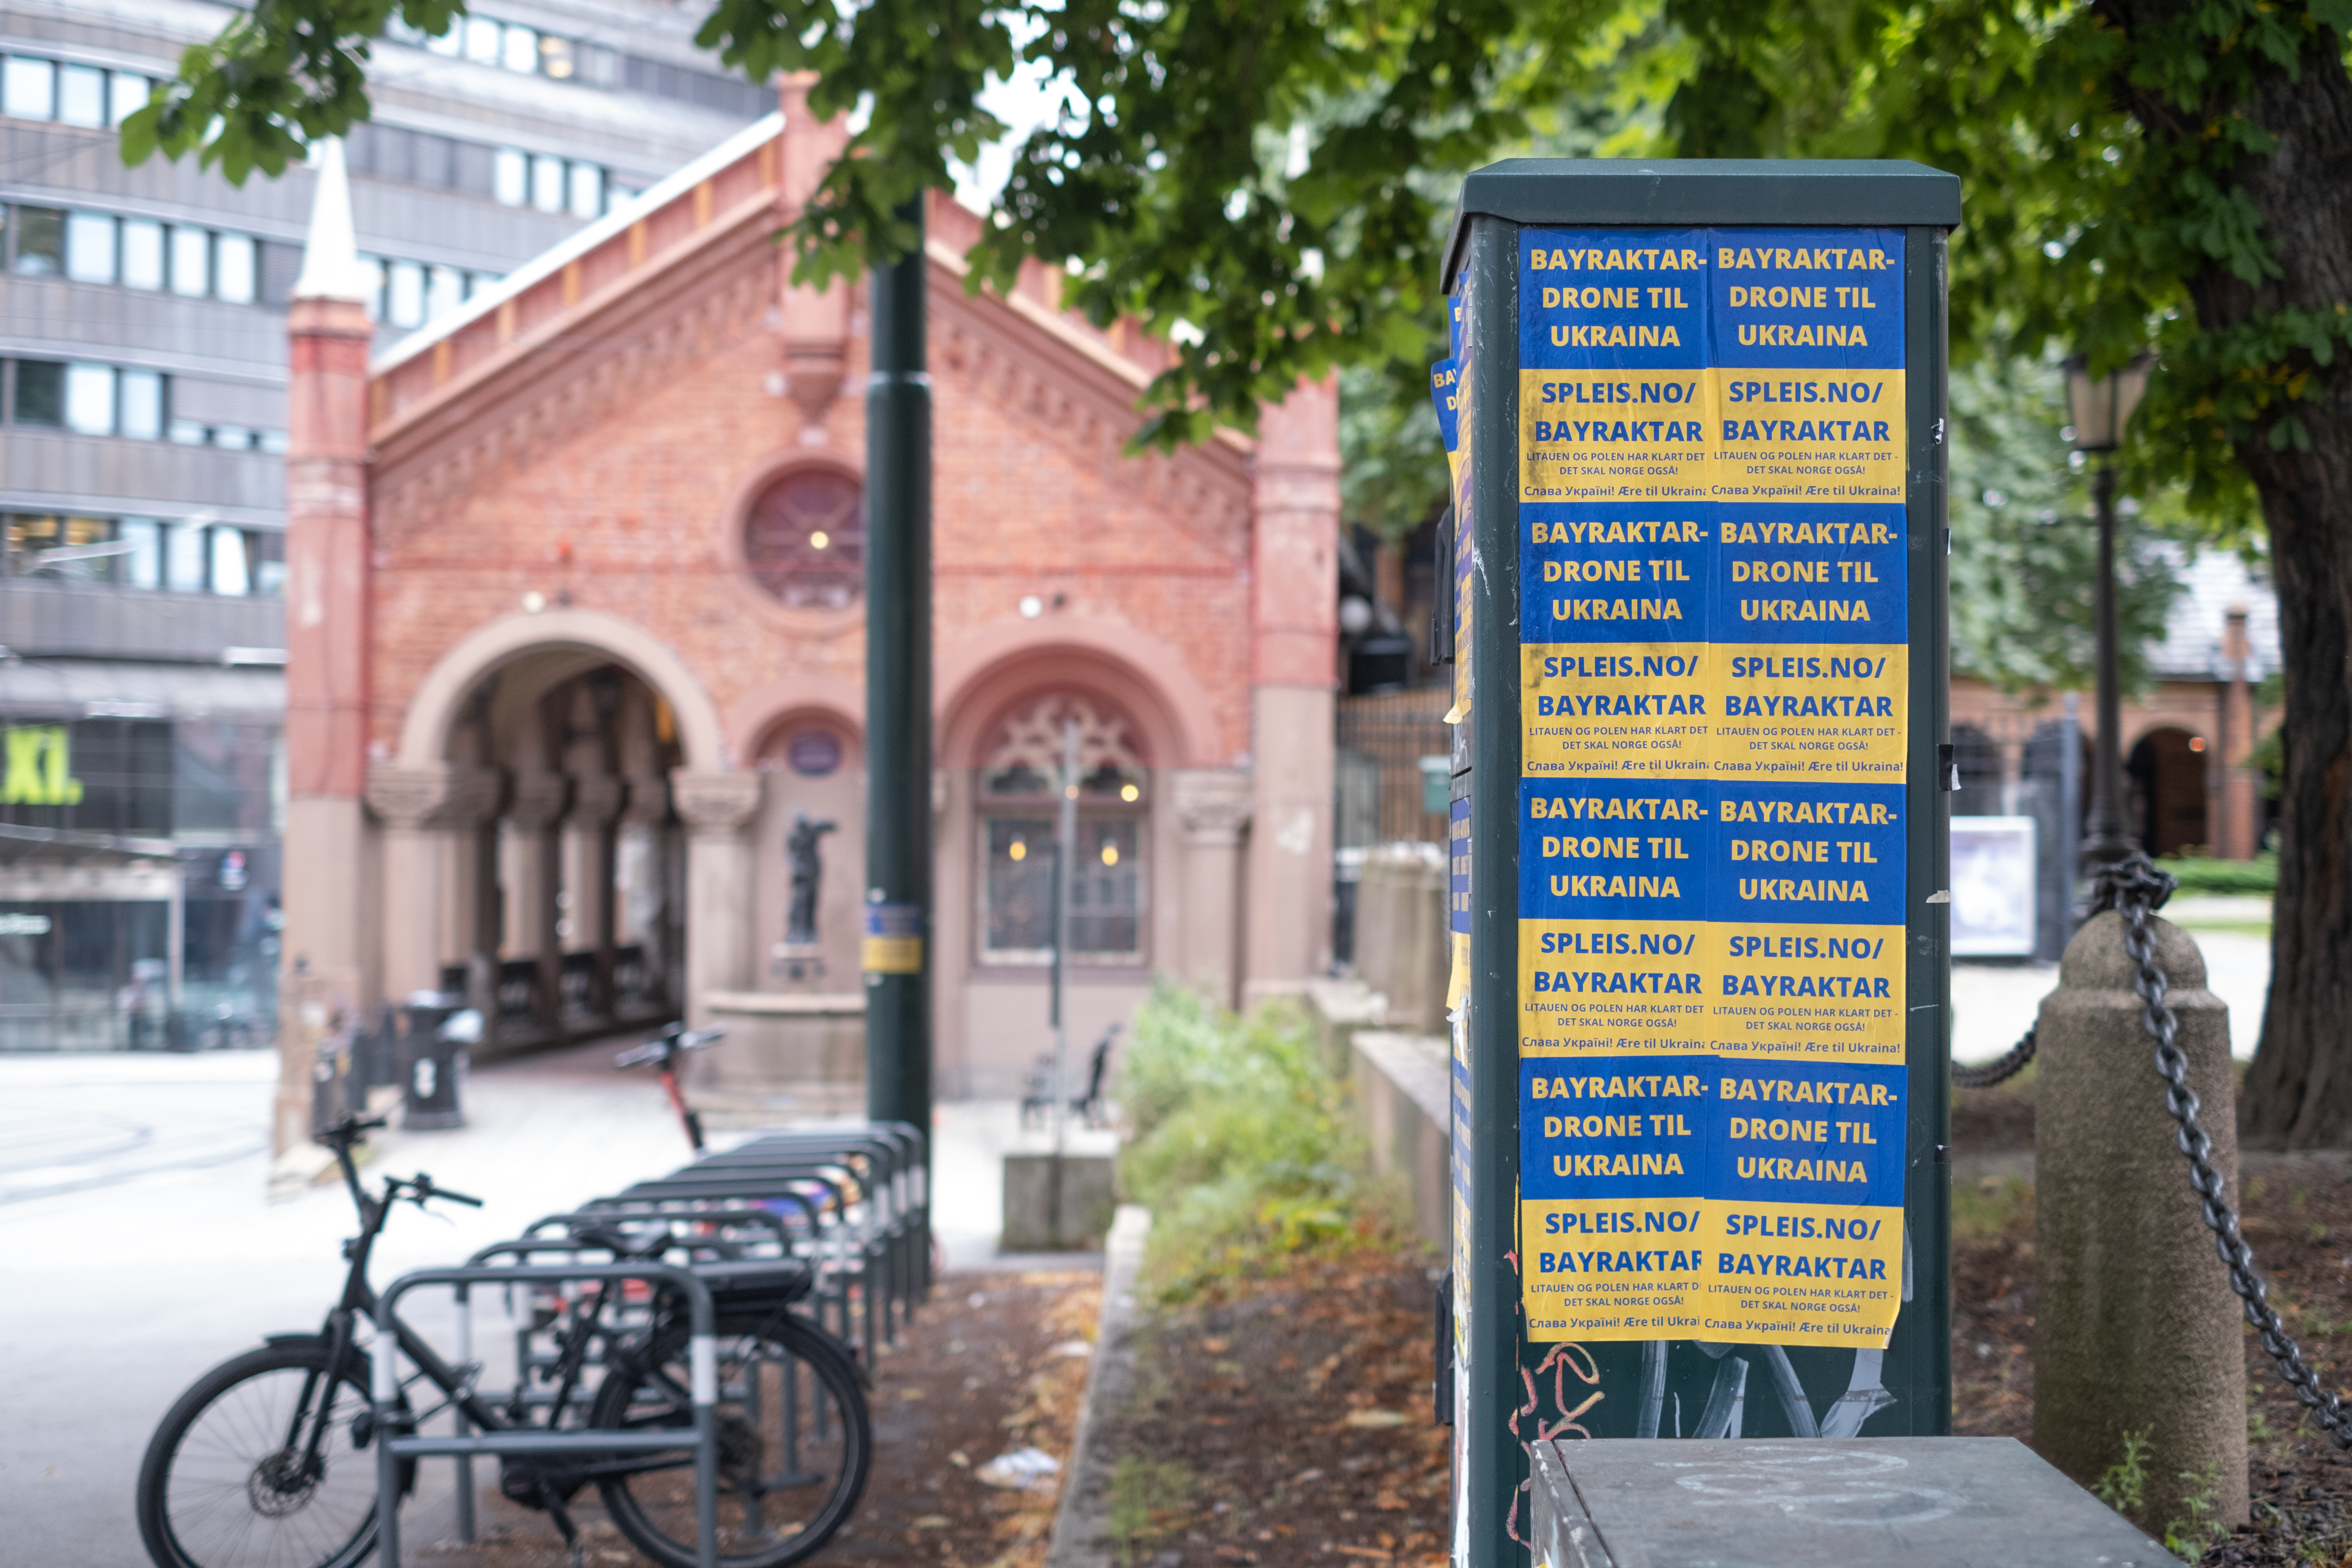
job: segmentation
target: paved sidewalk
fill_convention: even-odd
[[[2268,936],[2249,934],[2250,909],[2267,920],[2268,900],[2208,899],[2183,902],[2182,922],[2206,959],[2209,986],[2229,1005],[2232,1056],[2251,1059],[2257,1046],[2270,979],[2271,953]],[[1953,968],[1952,999],[1955,1016],[1954,1059],[1965,1062],[1987,1061],[2006,1052],[2035,1020],[2041,999],[2058,985],[2058,965],[1959,961]]]
[[[125,1568],[145,1562],[131,1511],[137,1468],[154,1425],[172,1400],[205,1368],[257,1344],[265,1332],[314,1330],[341,1281],[339,1243],[353,1230],[352,1209],[339,1183],[309,1188],[289,1201],[267,1201],[267,1127],[278,1061],[271,1052],[0,1056],[0,1253],[9,1259],[0,1301],[0,1338],[16,1346],[0,1435],[0,1517],[10,1524],[0,1559],[57,1568]],[[373,1274],[380,1286],[409,1268],[452,1262],[549,1213],[678,1167],[691,1153],[655,1078],[610,1067],[625,1038],[477,1070],[467,1082],[463,1130],[374,1134],[368,1173],[430,1172],[437,1183],[487,1199],[484,1208],[399,1209],[380,1242]],[[941,1105],[937,1128],[935,1210],[952,1268],[995,1267],[1003,1152],[1027,1142],[1013,1101]],[[422,1542],[449,1534],[447,1465],[434,1464],[406,1519],[407,1539]],[[492,1310],[478,1311],[477,1346],[495,1358],[503,1335]],[[430,1336],[443,1308],[425,1291],[414,1315]],[[1097,1253],[1055,1261],[1057,1268],[1100,1266]],[[1108,1137],[1080,1132],[1073,1148]],[[747,1135],[713,1131],[715,1144]]]

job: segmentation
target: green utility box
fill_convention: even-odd
[[[1467,177],[1444,264],[1454,354],[1432,374],[1454,466],[1454,1268],[1451,1296],[1456,1492],[1454,1562],[1474,1568],[1528,1563],[1529,1445],[1560,1439],[1869,1438],[1948,1432],[1948,786],[1945,457],[1946,234],[1960,216],[1958,180],[1907,163],[1512,161]]]

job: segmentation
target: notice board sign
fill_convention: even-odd
[[[1958,216],[1957,181],[1915,165],[1525,162],[1499,164],[1466,181],[1448,262],[1465,631],[1456,654],[1471,877],[1462,1077],[1472,1101],[1456,1152],[1470,1322],[1459,1326],[1468,1475],[1457,1477],[1456,1558],[1477,1563],[1522,1561],[1524,1444],[1543,1438],[1911,1436],[1948,1430],[1948,1310],[1945,1257],[1949,888],[1936,746],[1944,741],[1943,236]]]

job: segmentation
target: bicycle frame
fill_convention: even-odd
[[[512,1433],[531,1426],[480,1398],[472,1385],[472,1368],[450,1366],[405,1321],[381,1313],[382,1301],[366,1277],[373,1246],[388,1220],[397,1190],[379,1198],[367,1193],[350,1153],[350,1133],[330,1139],[346,1185],[360,1215],[361,1233],[344,1247],[350,1264],[341,1295],[324,1321],[319,1337],[327,1343],[330,1370],[342,1367],[357,1347],[357,1321],[389,1322],[394,1346],[383,1347],[381,1329],[368,1350],[372,1367],[382,1354],[404,1354],[425,1381],[437,1388],[462,1421],[487,1434]],[[572,1310],[572,1338],[553,1371],[560,1378],[558,1393],[548,1409],[545,1430],[555,1432],[577,1389],[592,1342],[613,1336],[602,1321],[614,1295],[610,1279],[601,1282],[593,1296]],[[526,1463],[542,1487],[543,1506],[570,1537],[563,1502],[550,1487],[572,1489],[591,1479],[673,1467],[674,1460],[615,1458],[560,1468]],[[289,1448],[300,1437],[303,1466],[316,1465],[327,1436],[332,1398],[320,1399],[314,1414],[307,1408],[316,1387],[305,1387],[288,1432]],[[376,1429],[382,1417],[370,1415],[370,1440],[388,1438],[392,1433]],[[470,1485],[459,1507],[471,1515]],[[461,1306],[469,1292],[467,1283],[457,1287]],[[413,1427],[424,1418],[410,1415],[400,1425]]]

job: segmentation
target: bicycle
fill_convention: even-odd
[[[156,1568],[351,1568],[374,1550],[380,1531],[370,1381],[375,1348],[359,1342],[359,1323],[373,1321],[377,1299],[366,1275],[372,1249],[396,1202],[480,1204],[418,1176],[386,1178],[381,1197],[362,1184],[350,1150],[383,1120],[347,1117],[320,1137],[333,1152],[360,1218],[360,1233],[342,1247],[349,1268],[341,1296],[315,1334],[280,1334],[205,1373],[174,1404],[158,1426],[142,1464],[136,1496],[141,1536]],[[818,1551],[855,1510],[871,1462],[871,1425],[859,1373],[848,1346],[789,1310],[810,1288],[806,1267],[789,1260],[694,1265],[713,1296],[719,1338],[720,1561],[733,1568],[782,1568]],[[502,1405],[476,1391],[480,1365],[451,1366],[404,1321],[394,1325],[397,1349],[415,1368],[394,1403],[404,1432],[453,1407],[481,1431],[528,1429],[542,1407],[545,1430],[693,1428],[687,1310],[676,1289],[627,1290],[609,1282],[583,1292],[555,1325],[560,1354],[531,1371],[555,1393],[533,1395],[523,1376]],[[566,1505],[593,1481],[615,1525],[646,1556],[667,1568],[692,1568],[697,1556],[690,1450],[501,1459],[500,1491],[511,1500],[547,1512],[579,1560],[578,1536]],[[643,1261],[677,1247],[725,1257],[727,1249],[667,1233],[631,1237],[614,1225],[575,1232],[575,1246],[611,1251],[616,1261]],[[416,1414],[406,1394],[420,1381],[438,1390],[443,1403]],[[401,1496],[414,1492],[415,1460],[403,1460],[396,1472]]]

